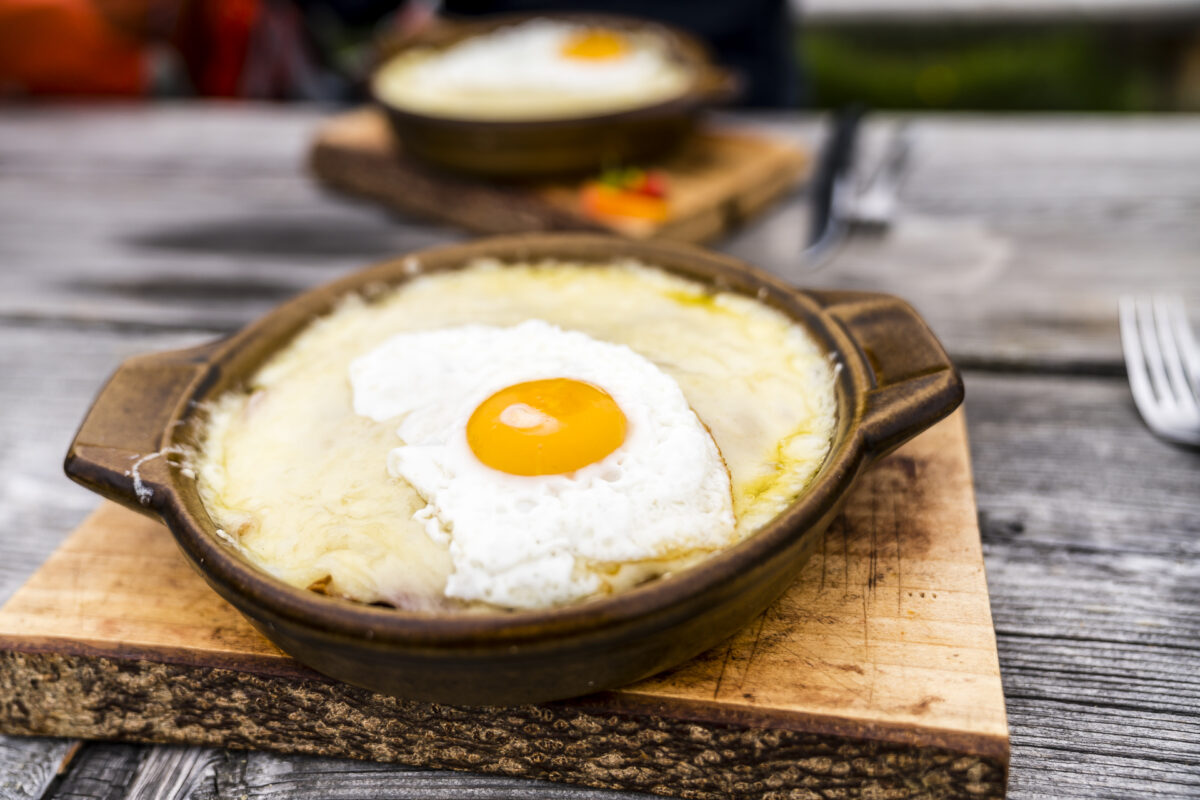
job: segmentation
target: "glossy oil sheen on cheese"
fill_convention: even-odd
[[[396,426],[355,414],[348,372],[350,363],[397,333],[475,324],[513,326],[535,319],[633,349],[675,381],[719,448],[731,477],[737,538],[744,538],[778,513],[802,490],[825,459],[836,418],[832,364],[803,330],[781,314],[753,300],[732,294],[708,294],[701,286],[634,263],[595,266],[560,264],[507,266],[482,261],[462,271],[422,277],[371,304],[351,297],[330,315],[314,323],[257,374],[248,393],[227,395],[215,404],[197,467],[202,498],[218,525],[236,539],[252,561],[294,586],[320,585],[330,594],[412,608],[463,607],[443,595],[452,564],[447,548],[432,540],[414,515],[426,505],[413,488],[387,474],[388,453],[396,446]],[[626,564],[603,576],[597,594],[620,591],[656,575],[682,570],[707,554],[686,552],[667,559]]]

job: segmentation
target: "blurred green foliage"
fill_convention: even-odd
[[[1169,109],[1170,38],[1105,28],[934,28],[916,27],[810,29],[801,33],[798,46],[808,81],[810,105],[823,109],[860,101],[871,108],[977,110],[1150,111]]]

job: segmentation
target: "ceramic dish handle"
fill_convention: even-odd
[[[917,312],[903,300],[887,294],[849,291],[814,291],[809,294],[825,307],[825,312],[848,335],[860,352],[873,384],[868,392],[860,429],[870,456],[875,459],[883,456],[954,410],[963,399],[963,385],[958,371],[935,336]]]
[[[139,356],[123,362],[98,395],[77,433],[65,459],[64,470],[71,479],[109,499],[135,510],[154,516],[155,508],[164,497],[163,486],[169,478],[168,453],[164,451],[171,439],[170,423],[179,410],[179,405],[194,394],[194,387],[211,369],[210,360],[219,343],[215,342],[189,349]]]

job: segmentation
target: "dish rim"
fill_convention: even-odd
[[[802,326],[837,364],[838,417],[830,452],[809,485],[775,517],[734,546],[718,552],[686,570],[607,596],[549,609],[478,613],[413,611],[372,606],[288,585],[252,563],[217,534],[218,527],[199,497],[197,485],[173,465],[143,511],[155,512],[165,521],[185,553],[210,582],[253,605],[267,619],[267,627],[291,625],[362,646],[436,652],[477,651],[498,646],[557,646],[578,638],[594,646],[642,624],[658,627],[723,603],[736,590],[723,590],[723,584],[736,584],[737,574],[777,559],[840,504],[860,470],[881,453],[868,446],[862,424],[876,381],[865,353],[816,292],[798,289],[746,262],[697,247],[678,243],[634,241],[611,236],[566,233],[505,236],[429,248],[382,262],[306,292],[277,306],[229,338],[193,349],[199,372],[168,414],[159,439],[160,449],[181,445],[181,432],[194,431],[202,417],[197,406],[242,383],[297,335],[351,293],[369,296],[380,287],[393,289],[422,274],[460,268],[479,256],[507,263],[522,259],[586,261],[589,247],[608,252],[608,259],[634,258],[651,267],[702,283],[716,291],[734,291],[777,309]],[[230,373],[222,369],[256,342],[269,342],[274,341],[254,364]],[[78,438],[67,458],[67,473],[92,488],[100,481],[71,466]],[[958,394],[921,429],[950,413],[961,398],[961,382],[950,364]]]

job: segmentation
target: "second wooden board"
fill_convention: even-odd
[[[318,131],[309,160],[316,178],[331,188],[381,204],[396,211],[451,224],[479,233],[513,233],[549,230],[605,231],[637,239],[661,238],[692,242],[710,240],[750,218],[801,180],[809,163],[805,152],[790,144],[756,134],[726,130],[705,130],[689,138],[676,152],[649,166],[663,173],[668,190],[666,218],[654,219],[593,214],[586,211],[581,192],[585,181],[573,180],[525,185],[492,183],[433,170],[404,155],[379,111],[364,109],[333,117]]]

